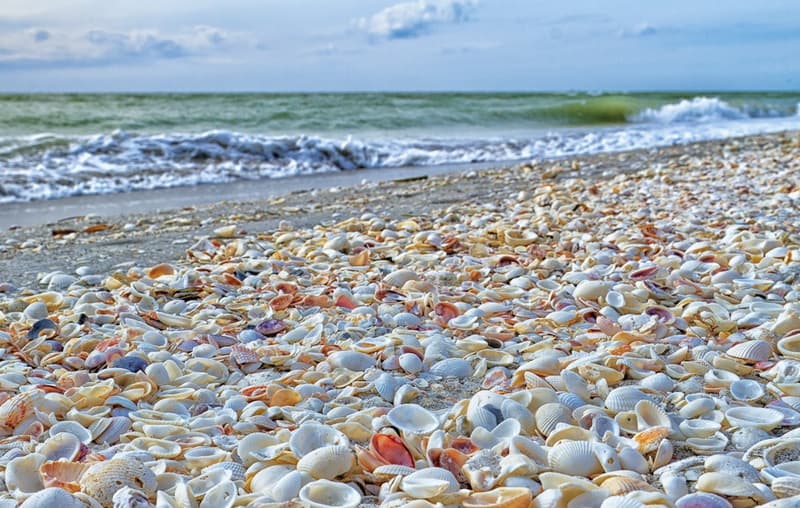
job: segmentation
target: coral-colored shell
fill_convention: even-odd
[[[9,429],[13,429],[21,422],[33,413],[36,402],[41,398],[42,391],[37,390],[32,390],[17,394],[6,401],[0,406],[0,426]]]
[[[403,441],[399,438],[395,436],[387,434],[375,434],[370,441],[370,448],[389,464],[403,465],[414,468],[415,464],[413,457]]]

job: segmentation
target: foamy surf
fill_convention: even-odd
[[[250,130],[222,129],[191,132],[191,127],[205,124],[196,118],[185,133],[120,130],[98,134],[71,133],[72,126],[56,133],[8,134],[0,137],[0,202],[32,201],[90,194],[108,194],[139,190],[283,177],[352,170],[502,162],[644,148],[800,128],[800,120],[791,97],[771,102],[732,103],[717,97],[694,97],[643,109],[627,116],[629,123],[564,127],[554,120],[542,127],[542,117],[524,126],[512,120],[509,105],[527,104],[530,110],[554,112],[576,119],[588,114],[593,121],[631,109],[634,105],[653,100],[651,96],[538,96],[459,96],[437,109],[430,105],[416,106],[421,119],[426,111],[448,125],[421,125],[416,128],[375,128],[388,122],[389,109],[362,130],[339,127],[350,118],[328,118],[320,111],[309,112],[308,122],[329,125],[316,134],[274,135],[268,126],[249,125]],[[394,98],[403,101],[430,101],[430,95]],[[351,115],[364,119],[369,117],[362,109],[355,108]],[[165,127],[174,121],[162,118],[151,126]],[[463,109],[466,120],[454,120]],[[326,97],[326,104],[338,103],[332,97]],[[468,123],[482,117],[480,126]],[[340,100],[358,102],[349,95]],[[472,110],[480,103],[482,112]]]

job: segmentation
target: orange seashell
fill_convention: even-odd
[[[79,481],[83,473],[93,464],[89,463],[58,461],[47,461],[42,464],[39,470],[45,487],[59,487],[71,493],[80,491],[80,486]]]
[[[354,309],[358,305],[345,295],[340,295],[337,299],[335,303],[336,306],[346,308],[350,310]]]
[[[510,382],[508,377],[503,370],[497,369],[490,372],[484,379],[481,385],[482,388],[488,390],[495,387],[499,387],[510,388]]]
[[[378,467],[386,465],[386,462],[374,451],[355,444],[355,450],[358,464],[365,472],[371,472]]]
[[[270,300],[269,304],[272,309],[276,311],[283,310],[290,306],[294,298],[292,294],[285,293],[279,295],[275,297]]]
[[[370,253],[368,249],[364,249],[359,252],[353,255],[348,258],[349,263],[353,266],[365,266],[369,264],[370,260]]]
[[[254,385],[253,386],[249,386],[241,390],[242,395],[247,398],[248,402],[256,400],[266,400],[268,396],[268,385]]]
[[[656,426],[640,432],[634,435],[632,439],[636,442],[638,451],[643,454],[649,453],[657,449],[662,440],[672,433],[671,428],[660,426]]]
[[[302,306],[318,306],[324,308],[331,307],[331,302],[328,296],[324,295],[306,295],[301,299],[300,304]]]
[[[446,449],[435,449],[429,450],[428,456],[433,466],[445,469],[451,472],[459,482],[467,482],[463,472],[463,465],[469,460],[469,456],[453,448]]]
[[[466,437],[457,437],[450,443],[450,447],[463,453],[469,455],[476,452],[481,449],[473,443],[470,438]]]
[[[169,264],[165,263],[161,263],[154,266],[148,269],[147,273],[149,277],[154,279],[162,276],[175,274],[175,270],[173,266]]]
[[[13,429],[30,415],[34,413],[35,403],[41,397],[42,392],[38,390],[32,390],[17,394],[6,401],[0,407],[0,427],[7,429]]]
[[[436,315],[436,320],[438,324],[443,325],[459,315],[460,313],[457,307],[453,304],[449,302],[438,302],[434,307],[434,312]]]
[[[387,434],[374,434],[370,441],[370,449],[376,453],[380,457],[388,464],[394,464],[414,467],[415,463],[411,453],[399,437]]]
[[[293,389],[285,388],[281,388],[274,393],[270,399],[268,405],[271,407],[293,406],[301,401],[302,401],[302,395]]]

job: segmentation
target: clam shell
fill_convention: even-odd
[[[349,446],[349,439],[341,432],[332,427],[315,422],[309,421],[302,424],[294,431],[289,439],[289,447],[298,459],[319,448],[326,446]]]
[[[302,471],[307,473],[316,479],[326,479],[331,480],[350,471],[355,466],[355,457],[351,449],[347,446],[326,446],[312,451],[303,456],[297,463],[297,470]]]
[[[421,359],[415,354],[411,353],[407,353],[400,355],[399,360],[400,367],[405,371],[410,374],[415,374],[420,372],[423,368],[423,363]]]
[[[387,415],[387,419],[392,425],[405,432],[413,434],[429,434],[436,430],[439,426],[439,421],[435,415],[421,406],[414,404],[402,404],[393,408]]]
[[[59,488],[54,487],[50,487],[35,493],[26,499],[20,506],[20,508],[50,508],[54,507],[63,508],[85,508],[85,504],[77,498],[69,493]]]
[[[733,398],[740,401],[747,402],[755,401],[761,398],[765,392],[761,384],[754,380],[748,379],[739,379],[730,384],[729,389]]]
[[[742,342],[733,346],[726,351],[727,355],[745,362],[752,363],[767,361],[771,356],[773,351],[770,343],[764,340],[749,340],[751,341]]]
[[[675,508],[733,508],[733,505],[729,501],[724,498],[712,493],[697,492],[684,495],[675,502]]]
[[[459,485],[456,479],[450,471],[442,468],[432,467],[422,469],[402,478],[400,482],[400,489],[416,499],[430,499],[445,493],[454,492],[459,489]]]
[[[82,443],[77,436],[71,433],[62,432],[56,434],[49,438],[39,447],[37,451],[45,456],[47,461],[55,461],[61,459],[68,461],[72,461],[77,457],[81,450]]]
[[[337,351],[328,356],[327,361],[334,367],[338,367],[360,372],[366,370],[371,367],[374,367],[376,362],[374,358],[366,354],[355,351]]]
[[[705,460],[704,467],[706,472],[719,472],[728,474],[735,476],[751,483],[756,483],[761,481],[758,470],[748,463],[735,457],[728,455],[719,454],[710,456]]]
[[[724,414],[729,424],[734,427],[744,427],[751,426],[760,428],[766,431],[771,430],[781,425],[784,417],[782,412],[773,409],[748,406],[729,408]]]
[[[238,492],[237,485],[233,482],[228,480],[220,483],[211,488],[205,495],[199,505],[199,508],[229,508],[233,507],[236,501]]]
[[[787,498],[796,496],[800,496],[800,476],[789,475],[785,476],[779,477],[773,480],[770,486],[773,493],[779,498]]]
[[[304,505],[313,508],[355,508],[361,504],[362,495],[352,487],[346,484],[321,479],[307,484],[299,490],[299,498]]]
[[[16,497],[26,494],[31,494],[42,490],[44,486],[39,469],[46,459],[43,455],[36,453],[32,453],[27,455],[11,459],[6,466],[5,473],[5,487]]]
[[[71,492],[76,492],[80,490],[79,480],[85,472],[92,465],[88,463],[60,461],[49,461],[42,464],[39,469],[40,474],[45,487],[58,487]]]
[[[56,423],[51,426],[49,432],[51,436],[64,432],[75,435],[82,443],[86,444],[90,443],[93,439],[91,432],[84,426],[77,422],[69,420],[65,420]]]
[[[641,400],[635,405],[634,412],[637,417],[638,430],[640,431],[654,427],[663,427],[672,428],[672,422],[670,418],[662,408],[652,401],[648,400]]]
[[[414,271],[407,269],[400,269],[392,272],[385,276],[383,280],[386,284],[397,288],[402,287],[405,283],[413,280],[415,281],[420,280],[420,276]]]
[[[710,420],[694,419],[689,419],[682,421],[679,425],[679,430],[688,438],[708,438],[714,435],[722,426],[718,423]]]
[[[693,451],[699,455],[709,455],[722,452],[728,444],[728,438],[720,432],[716,432],[713,436],[705,438],[687,438],[686,443]]]
[[[429,372],[434,375],[445,377],[456,377],[460,378],[472,376],[473,369],[469,362],[460,358],[448,358],[439,361],[431,366]]]
[[[640,401],[646,400],[651,402],[655,402],[652,398],[637,388],[632,386],[627,386],[612,389],[605,398],[605,407],[615,413],[634,410],[636,404]]]
[[[560,403],[547,403],[538,408],[535,415],[536,428],[545,436],[549,436],[555,429],[558,424],[573,424],[572,410]]]
[[[277,502],[287,502],[298,496],[301,489],[308,484],[315,480],[307,473],[299,471],[292,471],[284,476],[274,484],[270,490],[270,494]]]
[[[657,392],[671,392],[675,386],[675,382],[670,377],[663,373],[659,372],[642,378],[639,382],[642,388],[645,389]]]
[[[712,472],[708,472],[701,475],[696,482],[695,487],[698,491],[711,493],[728,497],[749,497],[764,502],[765,498],[759,490],[751,484],[743,481],[736,476],[724,473]]]
[[[137,460],[126,458],[117,458],[108,461],[96,463],[85,472],[80,479],[81,491],[98,501],[101,505],[108,506],[113,505],[113,494],[125,486],[144,492],[148,498],[154,497],[157,485],[156,477],[152,470]]]
[[[777,341],[777,348],[781,354],[787,357],[795,359],[800,359],[800,334],[794,334]]]
[[[461,502],[462,508],[527,508],[530,504],[534,493],[530,489],[521,487],[499,487],[487,492],[478,492],[472,494]]]

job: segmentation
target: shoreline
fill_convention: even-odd
[[[797,138],[799,131],[783,132],[646,149],[578,156],[536,162],[533,167],[526,163],[500,166],[482,164],[477,167],[450,166],[397,170],[370,170],[363,173],[322,175],[292,179],[287,191],[252,199],[258,192],[267,192],[275,181],[237,182],[231,184],[155,190],[121,195],[106,195],[17,204],[22,208],[26,205],[34,211],[52,209],[64,201],[74,203],[66,217],[48,222],[5,230],[0,236],[0,280],[21,287],[35,287],[37,274],[57,271],[72,273],[80,266],[90,266],[100,274],[121,263],[145,266],[181,258],[186,247],[196,239],[213,234],[213,229],[234,223],[240,230],[253,233],[276,228],[281,221],[288,221],[294,227],[308,227],[367,212],[395,218],[410,214],[424,214],[453,205],[480,204],[498,202],[545,180],[573,178],[603,180],[657,166],[682,165],[690,158],[719,156],[733,147],[757,148]],[[100,211],[108,212],[118,206],[113,201],[114,197],[143,195],[132,204],[146,207],[144,212],[106,215],[83,215],[83,202],[106,202]],[[179,194],[180,204],[201,195],[201,205],[176,207],[165,205],[174,194]],[[226,199],[217,199],[225,189],[242,189],[250,199],[240,201],[226,195]],[[309,182],[320,182],[320,188],[307,188]],[[342,181],[354,183],[350,186],[332,185]],[[9,214],[5,211],[1,215],[7,223]],[[369,181],[368,176],[382,179]],[[306,185],[296,189],[290,185]]]

